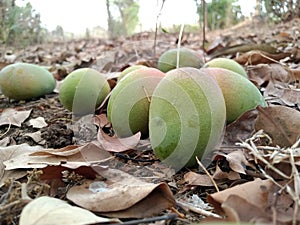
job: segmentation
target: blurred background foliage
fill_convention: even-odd
[[[20,6],[16,5],[16,0],[0,0],[0,43],[7,45],[22,47],[55,39],[57,40],[64,41],[66,35],[62,27],[58,25],[56,29],[50,32],[43,28],[41,23],[40,14],[33,9],[32,5],[28,3],[24,6]],[[205,25],[208,30],[223,29],[234,25],[246,19],[242,14],[237,0],[195,0],[195,10],[199,17],[199,27],[188,25],[189,31],[199,31],[200,27],[206,17],[206,24]],[[99,32],[105,32],[109,38],[113,38],[121,36],[129,36],[135,33],[139,24],[139,11],[140,5],[139,0],[106,0],[107,21],[108,27],[107,31],[104,31],[99,28]],[[300,17],[300,0],[256,0],[256,9],[252,17],[269,22],[275,22],[286,21]],[[174,26],[166,30],[173,32],[180,26]],[[89,38],[91,31],[86,29],[86,38]],[[163,0],[167,2],[172,0]]]

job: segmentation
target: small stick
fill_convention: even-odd
[[[178,70],[179,66],[180,53],[179,51],[181,46],[181,42],[184,28],[184,24],[181,24],[180,32],[179,34],[177,46],[177,57],[176,61],[177,59],[176,65],[176,67]]]
[[[196,155],[197,164],[198,163],[208,176],[213,184],[217,192],[219,192],[219,189],[215,181],[211,175],[209,173],[204,166],[200,161]]]
[[[180,207],[186,210],[190,210],[191,211],[207,217],[222,218],[220,215],[216,214],[206,210],[196,207],[195,207],[190,204],[185,203],[177,201],[176,200],[176,204]]]
[[[144,223],[152,223],[157,221],[168,220],[175,220],[177,218],[177,214],[173,213],[172,214],[162,215],[164,216],[159,216],[151,218],[139,219],[130,221],[122,222],[124,223],[114,224],[115,225],[136,225]]]

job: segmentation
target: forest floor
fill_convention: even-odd
[[[99,224],[111,222],[133,224],[176,224],[203,223],[207,221],[220,221],[247,222],[259,224],[300,224],[299,198],[300,190],[300,149],[299,145],[300,129],[300,20],[293,20],[287,23],[271,24],[255,21],[248,21],[226,30],[207,32],[205,45],[206,51],[202,51],[203,33],[184,33],[181,42],[181,46],[193,49],[207,61],[215,57],[225,57],[234,59],[245,67],[250,79],[261,91],[268,105],[267,109],[259,107],[247,112],[234,122],[227,125],[223,142],[214,152],[206,172],[201,168],[185,168],[175,172],[158,161],[152,151],[149,140],[137,140],[135,136],[127,142],[137,144],[135,148],[125,149],[109,135],[112,129],[106,118],[106,108],[97,111],[92,119],[88,117],[76,118],[60,104],[57,91],[44,97],[27,101],[12,101],[0,93],[0,224],[47,224],[48,220],[53,224]],[[0,46],[0,70],[9,64],[21,61],[45,66],[54,76],[58,84],[73,70],[86,67],[93,68],[105,74],[113,89],[119,72],[131,65],[140,64],[157,68],[158,57],[168,49],[177,47],[179,33],[158,33],[154,52],[154,33],[144,32],[128,38],[119,38],[114,40],[92,39],[83,39],[64,42],[46,43],[21,49],[14,49],[7,46]],[[106,188],[107,193],[98,194]],[[58,198],[68,203],[62,202],[56,202]],[[99,145],[100,140],[106,145]]]

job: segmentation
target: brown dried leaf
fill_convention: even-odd
[[[266,133],[272,138],[273,144],[283,147],[288,147],[293,145],[300,136],[300,112],[291,108],[283,106],[271,106],[266,108],[258,107],[259,113],[258,118],[255,125],[255,128],[257,131],[262,129]]]
[[[79,146],[75,145],[70,145],[65,147],[57,149],[44,149],[44,150],[32,153],[31,156],[52,156],[50,155],[55,156],[71,156],[80,152],[80,150]]]
[[[243,64],[255,65],[265,63],[265,64],[270,63],[272,63],[278,61],[291,55],[291,53],[282,53],[272,54],[267,52],[256,50],[252,50],[254,51],[250,51],[242,55],[235,59],[238,63]]]
[[[214,185],[208,175],[204,174],[200,174],[193,172],[190,171],[184,175],[184,179],[185,181],[188,185],[197,186],[214,186]]]
[[[260,206],[260,208],[264,208],[267,207],[268,201],[268,194],[273,184],[272,181],[268,180],[262,180],[258,178],[253,181],[248,182],[240,185],[237,185],[231,188],[226,189],[220,192],[219,192],[209,195],[207,199],[209,203],[213,204],[216,207],[220,207],[230,196],[235,195],[240,197],[246,200],[249,204],[256,205]]]
[[[31,112],[31,110],[23,111],[18,111],[14,109],[8,108],[3,111],[0,116],[0,126],[3,125],[13,125],[19,127],[21,127],[22,123],[28,118]]]
[[[6,167],[6,163],[4,162],[11,161],[15,161],[12,159],[18,158],[18,156],[22,155],[25,153],[29,154],[33,152],[35,152],[43,148],[40,146],[30,146],[27,144],[22,144],[20,145],[16,145],[5,147],[0,147],[0,187],[2,187],[7,179],[12,178],[12,177],[16,179],[20,178],[26,175],[27,172],[25,171],[18,170],[8,171],[9,168]]]
[[[40,151],[30,152],[25,152],[4,162],[6,169],[31,168],[44,168],[48,166],[58,166],[62,165],[65,167],[73,169],[82,166],[89,166],[93,163],[98,162],[98,163],[110,157],[110,154],[94,143],[89,143],[82,146],[68,146],[64,148],[60,149],[49,149]]]
[[[285,83],[292,81],[295,81],[295,75],[289,70],[285,67],[277,63],[272,63],[268,64],[260,64],[253,66],[248,66],[247,68],[248,70],[249,80],[256,82],[260,87],[263,83],[268,82],[271,80],[280,82]]]
[[[258,111],[255,109],[248,111],[243,114],[236,120],[228,125],[227,125],[224,138],[223,140],[222,147],[230,147],[235,146],[235,143],[243,141],[251,137],[255,129],[254,130],[254,125],[258,115]]]
[[[221,170],[219,166],[217,164],[216,169],[212,177],[216,180],[237,180],[241,179],[240,174],[234,171],[225,172]]]
[[[256,179],[256,180],[232,187],[217,193],[209,195],[207,200],[217,209],[223,211],[228,219],[235,222],[255,222],[255,224],[292,224],[294,213],[293,199],[278,186],[274,184],[271,180],[266,180]],[[300,213],[295,214],[296,222],[300,222]]]
[[[269,220],[270,214],[264,212],[260,206],[261,205],[254,205],[250,203],[245,199],[239,196],[233,194],[228,197],[222,205],[222,207],[225,213],[229,220],[229,221],[236,222],[253,222],[266,223],[272,222]]]
[[[97,137],[97,139],[99,143],[106,151],[113,152],[121,152],[126,151],[132,149],[137,146],[140,140],[141,134],[140,132],[137,133],[132,136],[125,138],[119,138],[115,136],[112,137],[103,132],[103,130],[101,129],[99,129]]]
[[[68,203],[59,199],[53,198],[47,196],[43,196],[35,199],[25,206],[21,214],[20,219],[20,225],[38,225],[55,224],[76,225],[80,225],[98,223],[121,222],[117,219],[110,219],[97,216],[91,212],[87,210],[77,207],[69,205]]]
[[[251,165],[246,158],[243,151],[241,150],[235,150],[237,151],[233,151],[228,154],[218,153],[221,155],[223,155],[228,162],[230,167],[233,171],[238,172],[236,173],[246,174],[245,170],[245,166],[251,166]]]
[[[122,171],[114,169],[105,169],[97,167],[93,167],[101,176],[105,178],[105,181],[87,181],[82,185],[78,186],[74,186],[67,192],[67,198],[80,206],[92,211],[99,212],[103,215],[105,215],[122,218],[142,218],[156,214],[167,208],[174,206],[175,202],[173,195],[168,186],[164,183],[155,184],[142,181]]]

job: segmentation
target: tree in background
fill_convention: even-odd
[[[237,0],[212,0],[211,2],[207,2],[206,5],[206,16],[207,22],[206,26],[211,30],[216,29],[220,29],[231,26],[236,24],[243,19],[240,6],[237,4]],[[197,12],[199,16],[199,22],[203,21],[203,8],[201,3],[200,0],[195,0],[197,8]]]
[[[300,18],[300,0],[257,0],[257,5],[260,1],[261,6],[263,1],[265,9],[268,18],[277,21],[288,21],[294,18]]]
[[[133,34],[136,28],[139,23],[138,15],[139,11],[139,5],[138,0],[106,0],[106,4],[108,17],[108,26],[109,36],[112,37],[123,36],[127,36]],[[113,12],[114,14],[116,16],[113,16]]]
[[[42,36],[44,31],[41,27],[40,15],[34,11],[30,3],[28,3],[23,7],[18,6],[15,4],[15,0],[0,0],[0,15],[1,19],[0,26],[0,41],[3,43],[13,45],[24,46],[39,42],[41,42]]]

